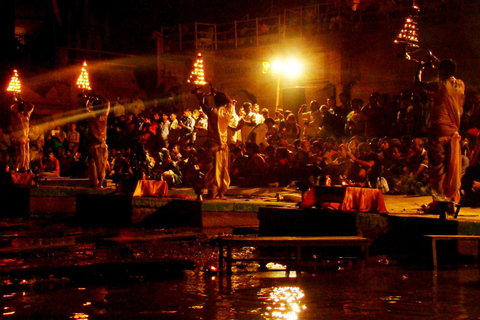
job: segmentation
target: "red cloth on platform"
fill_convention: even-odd
[[[387,211],[381,191],[378,189],[363,188],[347,187],[345,195],[341,205],[340,209],[344,211],[359,212],[383,213],[387,213]]]
[[[322,208],[327,207],[332,207],[344,211],[353,212],[376,213],[386,213],[388,212],[385,205],[382,192],[378,189],[347,187],[345,191],[344,197],[340,206],[336,203],[321,201]],[[300,208],[309,208],[318,203],[319,202],[314,189],[311,188],[300,205]]]
[[[167,196],[168,192],[168,186],[166,182],[165,181],[149,180],[139,180],[133,195],[134,197],[136,196],[140,197],[145,196],[158,196],[162,197]]]
[[[13,184],[26,187],[30,187],[35,185],[34,179],[35,175],[36,174],[26,173],[11,172],[11,176]]]

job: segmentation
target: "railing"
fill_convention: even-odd
[[[162,27],[160,32],[155,32],[155,36],[159,44],[159,52],[170,52],[197,49],[208,50],[216,50],[258,46],[280,42],[284,39],[340,32],[357,32],[390,31],[395,30],[405,22],[405,18],[413,11],[411,5],[368,9],[355,11],[348,7],[334,7],[323,4],[285,9],[283,14],[276,16],[258,18],[219,24],[192,23],[171,27]],[[436,0],[423,0],[422,5],[422,20],[429,21],[442,21],[454,18],[459,15],[479,12],[478,0],[454,0],[441,7]]]

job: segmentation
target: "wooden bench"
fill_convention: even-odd
[[[438,266],[437,257],[437,250],[436,243],[438,240],[455,241],[460,241],[458,240],[467,241],[477,241],[478,243],[478,251],[480,256],[480,236],[472,235],[423,235],[426,237],[431,239],[432,243],[432,250],[433,266],[435,270]]]
[[[300,275],[302,262],[301,255],[301,251],[303,247],[362,247],[363,257],[366,267],[367,263],[369,244],[369,239],[356,236],[335,236],[313,237],[267,237],[245,236],[218,237],[219,255],[219,270],[223,273],[223,263],[226,259],[227,269],[227,273],[231,274],[232,261],[249,260],[264,260],[262,259],[232,259],[232,248],[249,246],[258,247],[270,247],[285,248],[286,255],[285,259],[287,263],[287,276],[289,272],[289,264],[290,256],[289,248],[295,248],[295,253],[296,269],[297,275]],[[226,257],[224,254],[224,247],[226,247]]]

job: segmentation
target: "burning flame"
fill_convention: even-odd
[[[21,84],[19,79],[18,72],[17,70],[14,70],[14,75],[11,80],[7,89],[7,91],[12,91],[15,93],[20,93],[21,91]]]
[[[87,70],[86,71],[87,64],[88,63],[84,62],[81,72],[81,73],[77,81],[77,86],[81,89],[85,91],[86,90],[91,90],[90,84],[89,81],[89,76]]]
[[[194,83],[195,85],[199,85],[201,86],[206,84],[206,82],[204,76],[204,71],[203,58],[201,53],[198,53],[197,58],[197,60],[194,65],[194,68],[191,74],[189,79],[186,81],[189,83]]]

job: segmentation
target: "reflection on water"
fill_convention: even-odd
[[[477,300],[480,295],[480,270],[476,267],[434,271],[421,268],[404,268],[392,265],[371,265],[367,268],[359,268],[341,271],[326,270],[312,274],[307,273],[300,278],[285,278],[285,272],[247,272],[243,270],[234,274],[230,277],[215,275],[200,271],[187,271],[183,278],[149,281],[137,278],[117,283],[76,283],[64,281],[37,284],[28,280],[22,285],[2,285],[3,318],[10,319],[202,319],[216,320],[239,319],[245,320],[288,319],[470,319],[480,316],[480,305]]]
[[[306,309],[306,306],[300,304],[300,300],[304,297],[304,292],[298,287],[272,287],[268,288],[262,288],[258,294],[260,301],[266,297],[267,307],[264,313],[265,319],[283,319],[294,320],[298,319],[298,315],[302,310]]]

